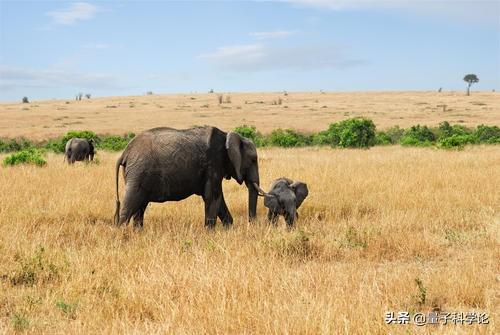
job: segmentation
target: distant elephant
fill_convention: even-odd
[[[77,161],[82,161],[87,160],[92,161],[94,157],[95,152],[94,151],[94,142],[92,139],[88,140],[84,138],[72,138],[66,143],[65,150],[65,157],[70,165]]]
[[[283,215],[288,226],[292,226],[298,217],[297,209],[299,208],[308,194],[308,189],[307,184],[282,177],[282,178],[277,179],[271,184],[270,189],[267,195],[265,195],[264,204],[269,210],[267,216],[270,221],[275,224],[281,214]]]
[[[214,227],[218,216],[224,225],[232,225],[233,219],[225,202],[222,187],[222,180],[234,178],[240,185],[245,182],[248,192],[249,219],[255,219],[258,193],[264,194],[259,185],[258,158],[255,144],[234,132],[226,133],[214,127],[205,126],[181,130],[163,127],[148,130],[137,136],[131,141],[117,161],[115,173],[116,183],[116,202],[115,223],[119,225],[129,222],[132,216],[136,227],[142,227],[144,214],[149,202],[179,201],[195,194],[203,198],[205,206],[205,225],[209,228]],[[121,210],[118,191],[118,177],[120,166],[124,166],[125,192],[124,203]]]

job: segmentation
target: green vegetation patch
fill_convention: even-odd
[[[12,166],[22,164],[33,164],[38,166],[42,166],[46,165],[46,161],[43,157],[42,152],[37,149],[33,148],[28,148],[30,149],[25,149],[7,156],[3,161],[3,166]]]

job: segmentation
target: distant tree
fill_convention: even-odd
[[[214,93],[214,89],[210,89],[209,93]]]
[[[83,94],[84,93],[78,93],[75,98],[76,98],[77,102],[78,101],[82,100]]]
[[[88,99],[92,98],[91,97],[91,95],[92,94],[89,93],[85,94],[85,97]]]
[[[463,79],[464,81],[468,83],[467,88],[467,96],[471,95],[470,94],[470,89],[471,85],[478,82],[479,80],[479,78],[474,74],[467,74]]]
[[[148,91],[147,93],[146,91],[146,95],[153,95],[153,92],[152,91]]]
[[[29,103],[28,96],[27,98],[26,96],[22,98],[22,103]]]
[[[438,90],[439,94],[440,93],[442,92],[442,88],[441,86]]]

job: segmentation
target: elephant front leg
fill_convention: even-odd
[[[279,214],[271,210],[269,210],[267,216],[268,219],[273,225],[277,225],[278,217],[279,219]]]
[[[219,217],[219,218],[225,226],[228,226],[233,224],[233,218],[229,211],[229,210],[225,202],[225,200],[223,194],[221,194],[220,204],[217,216]]]
[[[214,228],[216,223],[218,213],[221,205],[222,191],[222,187],[221,180],[218,182],[210,179],[206,181],[204,188],[203,198],[205,206],[205,226],[208,228]]]
[[[214,228],[215,226],[220,205],[220,197],[216,197],[218,198],[212,199],[214,198],[205,200],[205,226],[208,228]]]

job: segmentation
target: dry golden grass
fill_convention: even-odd
[[[382,334],[393,333],[498,334],[500,210],[500,147],[471,147],[463,151],[378,147],[367,150],[299,149],[259,149],[261,178],[265,188],[275,178],[283,175],[308,182],[310,193],[299,212],[301,216],[296,229],[288,231],[282,226],[274,228],[267,226],[262,200],[259,204],[259,221],[250,224],[246,222],[246,191],[233,181],[224,181],[226,199],[235,219],[234,227],[226,230],[218,225],[215,231],[204,230],[201,199],[193,197],[181,202],[149,205],[143,231],[112,226],[114,207],[114,164],[117,154],[98,153],[100,164],[66,166],[59,155],[50,155],[45,168],[26,166],[0,169],[0,333],[12,333],[17,328],[33,333],[83,334],[114,333],[238,334],[277,333],[302,334]],[[449,311],[484,311],[490,313],[490,325],[477,326],[409,326],[385,325],[385,311],[429,311],[434,308]],[[425,302],[415,282],[418,277],[426,289]]]
[[[500,93],[488,92],[472,92],[470,97],[461,92],[387,92],[357,93],[300,93],[292,92],[287,95],[280,93],[228,93],[231,99],[231,103],[218,104],[218,94],[180,94],[98,98],[80,101],[68,100],[36,101],[29,104],[0,104],[0,137],[13,137],[24,136],[34,139],[44,139],[58,136],[70,130],[81,130],[86,129],[101,133],[119,134],[131,131],[138,132],[158,126],[168,126],[176,128],[186,128],[195,125],[216,125],[222,129],[229,130],[243,124],[255,125],[260,131],[267,133],[277,128],[294,128],[301,131],[310,132],[326,129],[330,123],[349,118],[362,116],[371,118],[380,130],[396,125],[406,127],[417,124],[436,125],[444,120],[469,126],[475,126],[482,123],[500,125]],[[282,105],[272,105],[282,99]],[[447,105],[444,112],[442,105]]]

